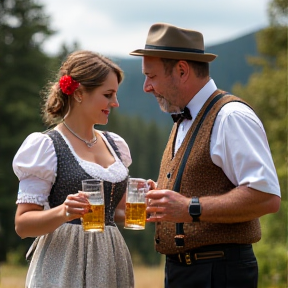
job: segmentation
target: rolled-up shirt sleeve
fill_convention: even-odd
[[[31,133],[24,141],[15,156],[12,165],[15,174],[19,180],[19,189],[16,204],[23,203],[31,203],[47,207],[48,203],[48,197],[53,184],[55,181],[57,170],[57,160],[52,140],[49,136],[41,133]]]
[[[255,114],[251,108],[244,104],[240,103],[228,103],[222,108],[217,116],[211,137],[211,156],[213,163],[222,168],[222,169],[231,182],[236,186],[245,185],[260,191],[277,195],[280,197],[280,187],[276,171],[269,146],[264,128],[260,120]]]

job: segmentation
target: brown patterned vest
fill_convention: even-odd
[[[223,106],[229,102],[237,101],[249,105],[238,97],[231,95],[226,95],[217,102],[208,113],[198,133],[187,161],[185,167],[182,177],[180,193],[191,199],[193,195],[198,197],[207,196],[214,196],[224,194],[235,187],[226,176],[221,168],[217,166],[212,162],[210,154],[210,138],[215,119],[218,113]],[[176,248],[174,236],[176,235],[175,227],[175,223],[169,222],[160,222],[156,223],[155,239],[155,247],[157,251],[163,254],[173,254],[186,251],[200,246],[227,243],[255,243],[261,239],[261,232],[259,218],[248,222],[226,224],[224,223],[210,223],[206,222],[192,223],[192,218],[190,223],[184,223],[185,242],[185,246],[181,249]],[[216,90],[205,103],[193,123],[175,157],[173,157],[173,150],[177,129],[177,124],[174,124],[166,147],[163,154],[158,181],[158,188],[174,190],[173,189],[180,163],[190,139],[207,106],[216,95],[225,91]],[[166,177],[170,172],[170,178]]]

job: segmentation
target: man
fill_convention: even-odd
[[[143,72],[146,76],[143,89],[148,93],[153,93],[163,111],[171,113],[176,122],[173,127],[162,159],[159,176],[157,183],[151,181],[152,189],[147,193],[149,222],[156,222],[155,245],[157,251],[166,255],[165,278],[165,287],[174,288],[193,287],[197,288],[208,287],[222,287],[257,288],[258,274],[257,262],[251,245],[261,239],[259,217],[269,213],[276,213],[280,206],[280,188],[263,125],[250,106],[241,99],[218,89],[209,75],[209,63],[218,56],[204,52],[204,43],[202,34],[196,31],[184,29],[163,23],[151,25],[144,49],[134,50],[130,55],[143,56]]]

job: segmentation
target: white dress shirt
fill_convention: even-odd
[[[236,102],[232,102],[223,106],[217,115],[212,132],[211,139],[210,152],[213,163],[221,168],[232,183],[236,186],[245,185],[260,191],[277,195],[280,197],[280,189],[279,182],[264,128],[260,120],[251,108],[242,103]],[[192,99],[187,105],[192,116],[192,120],[186,120],[182,121],[179,127],[175,143],[175,152],[176,154],[194,120],[207,99],[214,93],[217,88],[213,80],[211,79]]]

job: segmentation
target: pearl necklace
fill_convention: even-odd
[[[83,139],[79,136],[66,124],[64,120],[62,121],[65,127],[76,137],[80,140],[84,142],[87,146],[89,148],[90,148],[95,145],[98,139],[97,138],[95,134],[93,132],[94,136],[93,139],[92,139],[89,141],[87,141]]]

